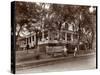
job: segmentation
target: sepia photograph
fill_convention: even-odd
[[[15,34],[16,40],[15,61],[15,67],[16,73],[20,74],[27,73],[32,73],[51,72],[71,71],[80,70],[85,70],[96,69],[97,67],[96,57],[97,53],[97,41],[96,43],[97,39],[97,22],[97,6],[83,5],[60,4],[50,3],[29,2],[17,1],[15,1],[15,11],[14,17],[15,15],[15,21],[14,25],[16,26]]]

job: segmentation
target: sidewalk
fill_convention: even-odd
[[[66,57],[59,57],[51,58],[49,57],[45,59],[35,60],[26,61],[22,62],[16,63],[17,70],[21,70],[26,68],[30,68],[31,65],[32,68],[35,67],[47,64],[51,62],[62,60],[71,58],[76,57],[87,56],[91,55],[95,55],[96,53],[94,51],[93,53],[81,54],[77,54],[76,56],[72,56],[74,55],[72,54]]]

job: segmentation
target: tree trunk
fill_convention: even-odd
[[[38,45],[38,39],[37,30],[36,32],[36,49]]]
[[[18,39],[20,31],[21,31],[22,27],[22,24],[21,26],[16,37],[16,41]]]

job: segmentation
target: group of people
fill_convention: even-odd
[[[78,49],[79,48],[75,47],[73,55],[76,56],[76,54]],[[65,46],[64,49],[64,53],[67,53],[68,50]]]

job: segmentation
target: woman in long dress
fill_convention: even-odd
[[[77,48],[78,47],[75,47],[74,52],[74,56],[76,56]]]

